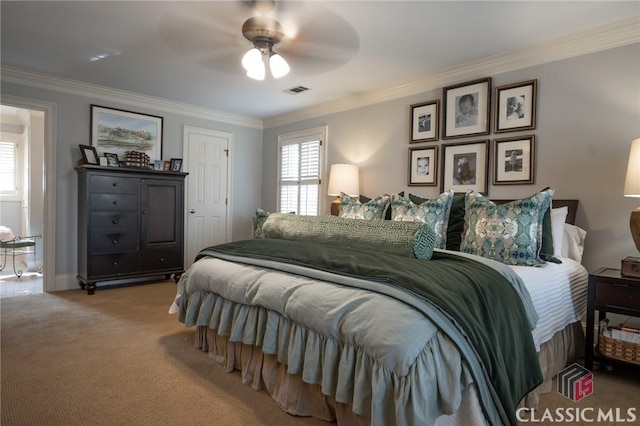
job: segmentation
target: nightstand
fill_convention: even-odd
[[[599,361],[618,362],[599,353],[598,348],[594,348],[594,327],[595,311],[598,310],[598,324],[605,319],[607,312],[631,316],[640,317],[640,279],[622,276],[619,269],[603,267],[589,274],[588,287],[587,314],[585,350],[585,368],[591,371],[593,367],[593,360]],[[598,326],[598,336],[600,330]]]

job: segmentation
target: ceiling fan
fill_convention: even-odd
[[[242,65],[242,58],[250,47],[255,57],[262,61],[265,70],[278,62],[278,56],[291,67],[288,76],[305,77],[329,71],[347,63],[359,49],[359,37],[349,22],[321,2],[311,1],[238,0],[219,2],[175,2],[175,9],[161,20],[160,33],[167,45],[177,53],[186,57],[191,61],[211,70],[237,76],[240,71],[248,72]],[[265,64],[263,55],[268,55],[269,62]]]
[[[279,78],[289,73],[290,69],[289,65],[283,57],[273,51],[274,46],[282,41],[285,37],[284,31],[281,24],[276,19],[266,16],[266,13],[271,12],[275,6],[275,0],[254,0],[252,3],[254,8],[264,15],[252,17],[246,20],[242,27],[242,33],[245,38],[253,43],[253,47],[246,52],[242,60],[242,64],[246,71],[248,77],[258,80],[264,80],[266,72],[266,65],[268,62],[271,73],[274,78]]]

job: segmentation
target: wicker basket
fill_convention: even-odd
[[[132,151],[126,151],[124,156],[124,160],[123,162],[125,167],[149,168],[150,164],[150,160],[149,156],[142,152]]]
[[[640,344],[624,341],[607,336],[601,333],[599,336],[599,352],[603,355],[610,358],[629,362],[640,365]],[[611,327],[615,329],[620,327]]]

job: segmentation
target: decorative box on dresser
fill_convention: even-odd
[[[173,273],[176,283],[184,270],[184,181],[187,173],[130,168],[122,168],[85,165],[76,167],[78,178],[78,279],[81,287],[91,294],[96,290],[96,282],[162,275],[168,280]]]

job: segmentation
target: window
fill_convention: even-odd
[[[294,212],[301,215],[318,215],[320,210],[320,202],[322,170],[323,148],[326,137],[326,128],[323,127],[279,136],[278,181],[278,211],[282,213]]]
[[[4,138],[0,143],[0,197],[4,198],[19,199],[21,194],[21,178],[20,155],[20,147],[18,143],[13,141],[6,141],[10,138]]]

